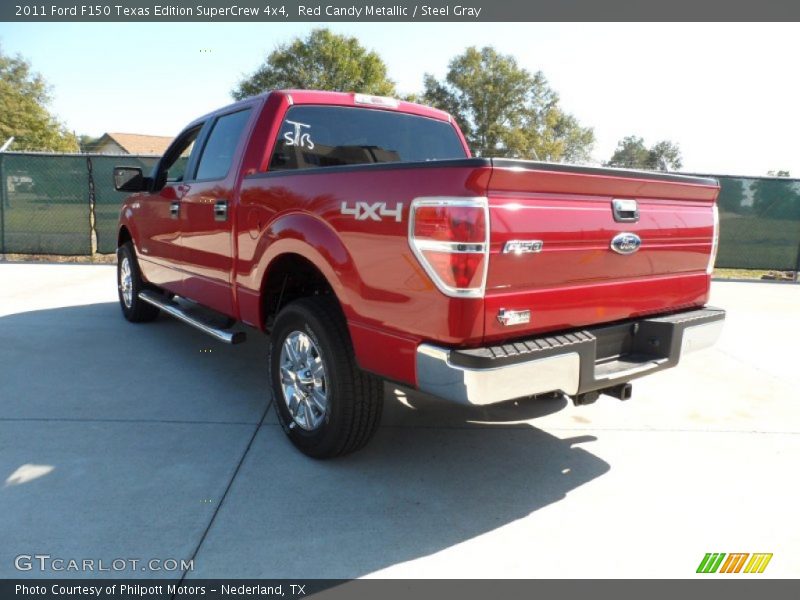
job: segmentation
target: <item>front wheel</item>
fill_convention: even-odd
[[[145,288],[145,284],[141,276],[132,243],[128,241],[117,249],[117,276],[119,301],[123,315],[130,322],[145,322],[154,320],[159,314],[158,308],[141,300],[138,295],[141,290]]]
[[[315,458],[330,458],[358,450],[370,440],[379,425],[383,405],[382,380],[357,368],[344,317],[333,298],[318,296],[294,301],[282,309],[276,318],[270,342],[270,378],[279,421],[293,444],[304,453]]]

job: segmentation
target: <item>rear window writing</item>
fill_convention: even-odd
[[[466,154],[456,130],[450,123],[408,114],[362,108],[315,106],[296,106],[289,110],[280,130],[270,164],[270,170],[282,170],[393,162],[411,162],[465,158]]]

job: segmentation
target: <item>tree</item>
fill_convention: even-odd
[[[85,134],[81,134],[83,135],[78,136],[78,142],[81,152],[85,153],[89,153],[96,152],[97,148],[97,145],[101,138],[92,136]]]
[[[647,149],[643,138],[635,136],[627,136],[618,142],[618,146],[611,158],[606,164],[607,166],[664,171],[681,169],[682,163],[681,154],[678,145],[668,141],[660,141]]]
[[[650,168],[661,171],[677,170],[682,167],[682,162],[681,153],[678,145],[668,141],[660,141],[651,147],[649,161]]]
[[[541,72],[531,73],[519,66],[513,56],[500,54],[493,47],[476,48],[471,46],[462,54],[452,59],[445,80],[440,81],[430,74],[425,75],[422,101],[449,112],[456,118],[474,153],[481,156],[519,157],[553,161],[587,161],[594,141],[593,129],[581,126],[575,117],[564,112],[559,105],[559,98]]]
[[[472,147],[472,125],[467,117],[468,108],[464,103],[462,98],[460,98],[449,89],[445,83],[440,82],[430,74],[426,73],[424,76],[424,91],[421,96],[411,95],[405,98],[409,101],[430,105],[445,111],[452,115],[458,123],[463,133]],[[473,152],[476,150],[473,145]]]
[[[357,38],[336,34],[327,29],[315,29],[305,39],[297,38],[287,44],[282,44],[269,54],[265,62],[252,74],[239,82],[238,87],[231,92],[234,99],[240,99],[273,89],[313,89],[349,92],[353,91],[379,95],[395,95],[394,83],[388,78],[386,66],[378,54],[362,47]]]
[[[748,213],[750,207],[745,203],[746,195],[750,188],[750,181],[741,178],[727,177],[717,177],[721,188],[718,197],[718,206],[721,211],[743,214]]]
[[[774,178],[762,178],[754,179],[750,189],[753,194],[753,213],[761,217],[782,220],[795,220],[800,219],[800,190],[796,189],[795,183],[786,176],[778,176]]]
[[[70,152],[79,150],[76,137],[48,111],[47,106],[51,99],[48,87],[41,75],[33,72],[29,63],[19,56],[11,57],[4,54],[0,47],[0,146],[12,135],[15,139],[12,147],[27,150],[54,151]]]
[[[769,170],[768,172],[768,176],[779,177],[784,177],[786,178],[791,177],[790,172],[787,170]]]
[[[644,142],[644,138],[633,136],[627,136],[618,142],[617,148],[611,158],[606,164],[607,166],[648,169],[649,160],[649,151]]]

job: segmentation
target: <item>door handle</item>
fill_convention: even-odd
[[[174,201],[170,203],[170,217],[173,219],[177,219],[179,218],[180,208],[180,202],[176,201]]]
[[[214,205],[214,215],[215,221],[226,221],[228,216],[228,200],[217,200]]]

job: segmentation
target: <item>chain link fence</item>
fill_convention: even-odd
[[[94,252],[111,253],[115,252],[118,211],[125,194],[115,191],[113,185],[113,167],[118,165],[141,166],[147,174],[159,158],[151,156],[76,154],[3,153],[0,156],[0,253],[71,255],[89,255]]]
[[[97,253],[115,253],[117,245],[117,232],[120,207],[123,199],[129,194],[125,192],[118,192],[114,189],[113,180],[113,170],[115,166],[138,166],[142,168],[144,174],[148,175],[160,157],[127,155],[121,156],[93,155],[88,157],[91,177],[94,184],[94,224],[96,233]]]
[[[720,181],[721,189],[718,201],[720,216],[720,244],[716,266],[723,268],[760,269],[800,272],[800,180],[785,178],[750,178],[723,176],[714,176]]]
[[[2,153],[0,157],[0,253],[83,255],[115,252],[116,244],[118,210],[125,193],[116,192],[113,187],[113,168],[119,165],[140,166],[147,175],[159,157],[131,155]],[[750,178],[712,175],[722,184],[719,199],[721,233],[717,266],[723,268],[762,269],[789,271],[800,271],[800,180],[785,178]]]

